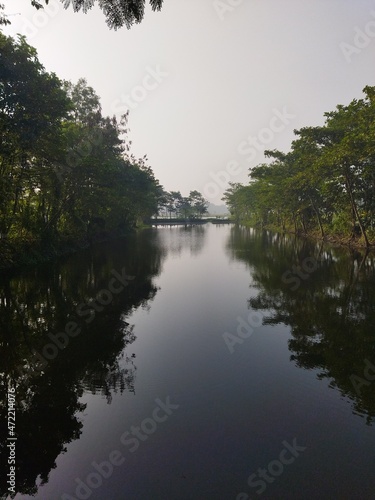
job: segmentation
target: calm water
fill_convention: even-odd
[[[6,422],[5,388],[9,382],[16,387],[16,478],[18,498],[134,500],[307,499],[375,499],[375,260],[367,256],[279,235],[230,226],[208,226],[189,228],[164,228],[145,230],[125,241],[106,243],[59,262],[0,279],[1,388],[1,423]],[[6,494],[7,428],[1,425],[1,493]],[[66,349],[53,348],[51,337],[67,329],[75,337],[62,334],[54,338]],[[36,358],[35,351],[51,359]]]

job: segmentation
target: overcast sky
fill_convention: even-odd
[[[64,10],[59,0],[50,0],[50,5],[43,14],[30,6],[30,0],[4,0],[7,14],[22,13],[11,17],[12,25],[4,29],[6,34],[25,33],[29,43],[37,48],[40,60],[48,71],[55,71],[60,78],[76,81],[84,76],[100,97],[104,115],[120,114],[130,108],[129,126],[133,153],[138,157],[148,154],[149,162],[161,184],[168,190],[180,190],[184,196],[194,189],[201,191],[210,201],[219,203],[226,181],[247,182],[248,169],[263,161],[262,150],[267,149],[289,150],[294,129],[323,123],[323,113],[361,96],[365,85],[375,85],[375,6],[373,0],[208,0],[165,0],[161,12],[147,11],[144,22],[129,29],[109,30],[100,9],[95,8],[86,15]]]

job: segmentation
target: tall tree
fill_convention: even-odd
[[[63,146],[61,132],[62,121],[67,118],[71,104],[68,97],[62,87],[62,83],[55,74],[46,72],[39,60],[35,49],[27,44],[25,37],[20,36],[16,39],[0,34],[0,71],[1,75],[0,96],[0,199],[0,233],[6,235],[13,229],[19,232],[21,220],[27,218],[27,225],[31,222],[29,215],[36,202],[32,200],[41,189],[40,180],[53,162],[59,161],[63,156]]]

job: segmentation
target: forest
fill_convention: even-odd
[[[293,131],[296,137],[287,153],[276,150],[265,150],[265,156],[271,161],[253,167],[249,172],[250,184],[231,183],[223,198],[236,221],[257,227],[311,236],[347,244],[352,244],[370,247],[375,241],[375,88],[368,86],[363,90],[365,98],[352,100],[349,105],[338,105],[335,110],[324,114],[325,120],[322,126],[306,127]]]
[[[40,255],[57,254],[84,246],[92,241],[125,234],[132,229],[143,225],[160,211],[165,214],[190,218],[205,213],[207,203],[198,191],[192,191],[188,197],[183,197],[179,191],[168,193],[160,185],[145,157],[137,159],[130,153],[130,141],[128,137],[128,114],[124,114],[118,121],[116,117],[103,116],[99,97],[83,77],[76,83],[61,80],[53,73],[48,73],[38,59],[37,51],[20,35],[17,39],[0,34],[0,267],[9,267],[12,263],[37,261]]]

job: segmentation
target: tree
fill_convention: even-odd
[[[177,205],[178,211],[185,220],[189,218],[192,214],[192,210],[191,201],[189,197],[181,197]]]
[[[129,154],[129,143],[127,139],[127,115],[122,116],[119,123],[115,117],[106,117],[102,115],[99,97],[83,78],[75,84],[61,81],[52,73],[47,73],[39,61],[35,49],[27,44],[24,37],[12,38],[0,34],[0,238],[20,244],[27,241],[50,247],[67,240],[77,242],[118,234],[139,224],[156,213],[163,191],[145,157],[137,160]]]
[[[222,199],[228,207],[231,214],[236,222],[238,223],[242,221],[250,221],[253,215],[258,215],[257,200],[257,195],[256,191],[258,186],[255,182],[247,186],[237,183],[230,182],[229,187],[225,192]]]
[[[250,173],[251,183],[247,186],[232,184],[225,193],[224,198],[236,220],[274,228],[316,235],[319,230],[322,240],[331,234],[337,238],[349,238],[348,242],[361,239],[367,248],[375,235],[375,175],[374,171],[375,153],[375,87],[365,87],[365,99],[354,99],[348,106],[338,105],[334,111],[325,114],[325,124],[319,127],[307,127],[293,131],[297,137],[292,143],[289,153],[277,151],[265,151],[265,156],[271,159],[270,163],[261,164],[251,169]]]
[[[173,213],[174,213],[177,218],[182,199],[182,195],[181,195],[180,191],[172,191],[169,193],[168,202],[168,209],[171,217],[172,212]]]
[[[17,40],[0,34],[1,76],[0,99],[0,233],[7,236],[10,231],[20,232],[20,223],[25,229],[34,223],[37,212],[44,217],[43,208],[36,200],[42,198],[41,180],[53,162],[61,161],[63,157],[63,146],[61,132],[62,121],[67,118],[70,107],[70,101],[62,87],[62,83],[55,74],[46,72],[39,60],[35,49],[27,44],[25,37],[19,36]],[[32,211],[35,217],[30,217]]]
[[[190,192],[189,197],[190,202],[194,215],[200,217],[206,213],[207,213],[208,209],[208,203],[202,195],[201,193],[196,190],[194,190]]]
[[[106,17],[106,22],[110,29],[117,29],[122,27],[125,25],[128,29],[134,24],[138,24],[143,20],[145,11],[145,0],[98,0],[99,7],[100,7]],[[75,13],[82,10],[86,14],[95,4],[97,0],[60,0],[64,3],[64,7],[68,8],[71,4]],[[151,5],[153,11],[160,11],[164,0],[149,0],[149,4]],[[37,0],[31,0],[32,5],[38,9],[43,7],[42,3]],[[43,0],[47,5],[49,0],[48,0]]]

